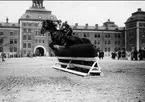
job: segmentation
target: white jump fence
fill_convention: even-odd
[[[101,76],[104,74],[101,72],[101,68],[98,62],[98,59],[96,58],[84,58],[80,57],[82,58],[78,57],[57,57],[58,60],[59,61],[54,64],[53,68],[64,71],[79,75],[84,76]]]

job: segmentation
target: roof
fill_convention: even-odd
[[[127,23],[137,21],[145,21],[145,12],[140,9],[142,8],[139,8],[138,11],[137,11],[133,13],[132,12],[132,16],[128,18],[126,22],[124,23]]]
[[[35,8],[31,7],[30,9],[26,10],[26,12],[22,15],[20,19],[26,19],[33,20],[44,19],[42,20],[47,19],[52,19],[57,20],[57,17],[55,15],[51,14],[51,11],[49,11],[44,8]]]
[[[114,26],[116,27],[112,27],[98,26],[99,27],[93,26],[86,26],[84,25],[85,26],[81,25],[74,26],[76,25],[70,25],[72,29],[77,30],[77,29],[80,30],[124,30],[124,27],[118,27]]]
[[[21,26],[17,23],[12,23],[4,22],[0,22],[0,27],[7,27],[16,28]]]

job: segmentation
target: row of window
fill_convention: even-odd
[[[127,28],[132,28],[136,27],[136,23],[129,23],[131,24],[127,24],[126,27]]]
[[[10,52],[17,52],[17,47],[10,47]]]
[[[17,36],[17,33],[15,32],[10,32],[10,36]],[[0,32],[0,36],[4,35],[4,32]]]
[[[23,35],[23,40],[31,40],[31,38],[32,40],[31,35]]]
[[[128,44],[135,44],[135,41],[133,39],[129,39]],[[142,38],[141,41],[141,43],[145,44],[145,38]]]
[[[110,38],[112,36],[110,34],[112,33],[106,33],[105,36],[106,38]],[[100,34],[99,33],[95,33],[94,36],[96,38],[100,38]],[[121,36],[121,35],[117,33],[113,34],[115,35],[115,38],[120,38]],[[84,33],[84,37],[89,37],[90,35],[90,33]]]
[[[28,43],[28,46],[27,43],[23,43],[23,48],[31,48],[31,43]]]
[[[22,26],[33,26],[38,27],[39,23],[31,23],[25,22],[27,23],[22,23]]]
[[[17,44],[17,39],[10,39],[10,44]]]
[[[35,34],[35,36],[45,36],[45,34],[41,34],[39,30],[37,30]]]
[[[94,44],[100,44],[100,40],[94,40]],[[111,44],[111,41],[109,40],[104,42],[106,43],[104,44]],[[120,41],[115,41],[115,45],[119,45],[120,43]]]
[[[35,43],[44,43],[44,39],[35,39]]]
[[[0,32],[0,36],[4,35],[4,33],[2,32]]]
[[[31,33],[32,31],[29,27],[29,29],[24,28],[23,31],[23,33]]]
[[[145,23],[139,23],[139,27],[145,27]]]

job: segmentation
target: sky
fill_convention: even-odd
[[[50,1],[44,0],[43,4],[45,8],[46,9],[53,12],[51,13],[56,16],[58,20],[66,21],[71,25],[75,25],[75,23],[78,23],[78,25],[84,25],[87,23],[89,24],[87,25],[94,26],[95,24],[99,24],[97,25],[102,26],[104,22],[105,22],[109,19],[114,22],[116,22],[114,23],[120,27],[122,27],[126,25],[124,24],[129,17],[130,17],[132,13],[137,11],[138,8],[141,8],[142,11],[145,11],[145,1]],[[16,23],[17,23],[19,18],[24,14],[26,10],[30,8],[32,6],[32,2],[31,0],[29,1],[0,1],[0,22],[5,22],[7,17],[9,18],[9,22]]]

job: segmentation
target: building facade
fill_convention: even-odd
[[[52,55],[52,51],[49,47],[49,43],[51,42],[51,38],[50,34],[46,33],[48,34],[43,35],[38,31],[40,31],[40,27],[42,20],[49,19],[57,20],[57,18],[55,15],[51,14],[51,11],[46,10],[43,6],[43,0],[38,0],[36,3],[36,0],[32,0],[32,7],[26,10],[24,14],[19,18],[18,23],[12,23],[8,22],[8,18],[7,17],[6,22],[0,22],[0,36],[6,36],[6,37],[3,42],[2,40],[3,45],[7,44],[7,46],[0,47],[0,53],[2,50],[6,53],[8,53],[11,55],[18,54],[22,56],[26,56],[28,54],[40,54],[45,56],[50,56]],[[87,24],[83,26],[80,25],[79,26],[77,22],[75,25],[71,25],[72,29],[73,29],[74,35],[82,38],[86,38],[90,39],[91,43],[96,45],[96,47],[105,52],[105,56],[110,56],[112,51],[117,51],[121,50],[125,48],[125,27],[119,27],[113,22],[108,19],[108,21],[104,22],[102,26],[98,26],[98,24],[91,26]]]
[[[88,38],[91,42],[93,44],[99,49],[104,51],[105,56],[110,56],[112,52],[113,51],[117,51],[121,50],[125,48],[125,28],[123,27],[118,27],[114,22],[110,21],[110,19],[107,20],[109,21],[104,22],[103,25],[104,26],[98,26],[98,24],[97,24],[94,26],[90,26],[87,24],[84,26],[79,26],[77,22],[74,26],[72,26],[74,32],[74,36],[75,35],[82,38]]]
[[[126,41],[125,39],[126,46],[124,47],[128,50],[132,50],[130,49],[135,48],[138,50],[143,47],[145,47],[145,12],[140,9],[142,8],[139,8],[136,12],[132,13],[131,17],[129,17],[125,23],[125,35]]]
[[[20,44],[19,41],[20,43],[19,37],[20,39],[20,28],[18,23],[9,23],[9,19],[7,17],[6,22],[0,22],[0,37],[4,37],[4,39],[1,39],[0,43],[1,42],[0,46],[1,44],[0,48],[0,52],[4,51],[7,55],[12,55],[20,53],[20,49],[19,48]]]

